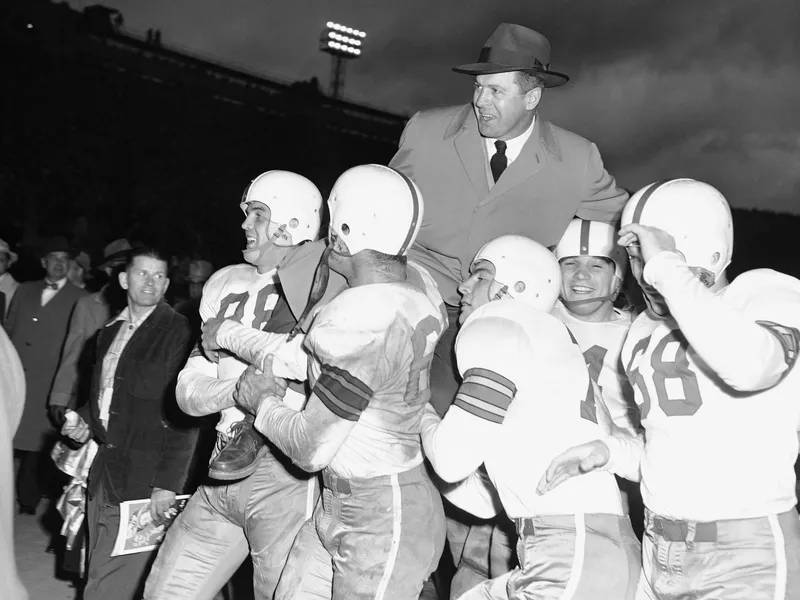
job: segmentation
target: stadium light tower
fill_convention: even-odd
[[[363,43],[367,33],[338,23],[329,21],[320,36],[320,42],[319,49],[323,52],[330,54],[332,59],[330,88],[332,97],[339,99],[344,85],[345,61],[359,58],[363,50]]]

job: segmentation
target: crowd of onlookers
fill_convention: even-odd
[[[55,467],[50,455],[69,412],[80,410],[91,392],[94,359],[91,355],[105,326],[127,317],[133,326],[137,303],[133,274],[129,280],[126,274],[143,261],[150,261],[159,271],[155,278],[166,282],[157,293],[146,295],[142,316],[149,316],[157,305],[171,306],[170,311],[180,315],[181,340],[171,351],[177,368],[183,364],[200,330],[198,311],[203,285],[214,271],[211,262],[162,256],[157,250],[120,239],[109,242],[94,265],[88,252],[76,250],[63,235],[46,239],[37,258],[43,271],[42,276],[31,278],[31,268],[21,275],[14,268],[21,256],[5,241],[0,239],[0,321],[4,337],[0,359],[6,369],[20,366],[22,387],[3,391],[3,402],[12,408],[8,414],[19,415],[18,424],[11,428],[7,440],[13,439],[13,462],[4,473],[7,495],[15,494],[19,515],[37,515],[43,496],[58,500],[70,478]],[[78,526],[77,538],[65,552],[64,541],[55,530],[48,551],[58,552],[62,569],[81,578],[83,566],[82,552],[84,529]],[[196,447],[196,433],[202,422],[186,421],[186,429],[193,432],[187,442],[190,454],[210,451],[204,443]],[[18,373],[8,375],[4,381],[20,383]],[[98,377],[109,376],[107,365],[102,361],[105,369]],[[9,511],[13,503],[12,498],[6,498]],[[116,374],[120,374],[120,365],[115,363]],[[195,464],[205,466],[199,458]]]

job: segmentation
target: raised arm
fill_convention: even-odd
[[[672,252],[661,252],[646,263],[644,271],[644,279],[663,295],[682,333],[708,366],[726,383],[734,389],[747,392],[766,389],[778,383],[794,364],[800,344],[800,291],[795,280],[771,271],[759,270],[742,275],[721,294],[715,294],[700,281],[679,254]]]

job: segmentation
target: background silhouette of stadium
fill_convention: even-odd
[[[206,257],[219,266],[241,260],[238,203],[247,182],[265,169],[289,169],[311,178],[326,196],[337,176],[348,167],[367,162],[385,163],[392,157],[407,117],[334,99],[322,94],[317,81],[277,82],[162,43],[161,31],[149,30],[143,36],[126,30],[122,13],[96,4],[80,11],[46,0],[7,0],[0,5],[0,38],[3,72],[3,124],[0,141],[0,237],[30,255],[44,235],[68,234],[77,246],[97,254],[107,240],[122,237],[160,245],[173,255]],[[737,244],[732,273],[764,265],[800,276],[797,245],[792,242],[800,225],[800,217],[753,210],[734,210]],[[653,173],[653,179],[676,177],[679,173]]]

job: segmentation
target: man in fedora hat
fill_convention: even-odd
[[[18,260],[18,256],[4,240],[0,239],[0,296],[4,300],[0,304],[0,323],[2,323],[8,311],[13,296],[19,285],[15,279],[7,270]]]
[[[14,439],[14,447],[20,456],[17,486],[17,497],[22,514],[34,514],[40,499],[42,486],[49,480],[42,475],[50,465],[45,453],[46,446],[56,432],[50,425],[46,414],[47,401],[59,361],[70,318],[76,303],[86,292],[76,287],[67,280],[67,273],[72,251],[65,238],[59,236],[47,240],[40,260],[46,272],[44,279],[20,284],[11,305],[5,327],[25,369],[27,391],[22,419]]]
[[[537,113],[544,89],[564,85],[570,78],[550,68],[550,43],[541,33],[517,24],[501,23],[485,43],[476,62],[455,67],[453,71],[475,77],[472,103],[420,112],[408,122],[397,152],[390,165],[412,178],[429,200],[420,234],[409,256],[430,270],[448,307],[450,326],[440,340],[431,370],[432,404],[442,416],[454,399],[459,384],[452,363],[459,302],[458,283],[469,276],[470,260],[485,243],[503,234],[520,234],[548,247],[557,244],[573,217],[616,224],[628,196],[605,169],[597,147],[591,142],[542,119]],[[451,520],[447,533],[456,565],[461,555],[466,528]]]
[[[132,247],[125,238],[113,241],[106,246],[103,253],[104,261],[98,268],[109,276],[108,282],[99,290],[82,298],[77,302],[71,318],[68,331],[61,358],[49,398],[49,413],[54,425],[60,429],[63,424],[67,408],[75,409],[80,400],[84,400],[80,387],[81,359],[87,341],[115,314],[125,307],[125,294],[112,274],[124,266]],[[82,365],[90,369],[92,365]]]

